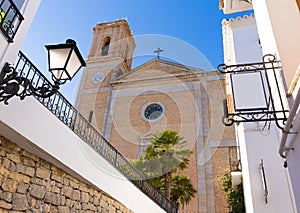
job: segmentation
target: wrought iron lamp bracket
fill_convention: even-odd
[[[228,110],[227,100],[225,99],[223,104],[224,106],[224,115],[222,119],[223,124],[227,126],[231,126],[235,123],[244,122],[275,121],[276,125],[282,130],[288,117],[289,110],[284,108],[283,99],[284,95],[280,93],[279,83],[277,71],[282,69],[275,56],[270,54],[268,54],[263,56],[263,62],[232,65],[220,64],[217,69],[220,73],[233,75],[243,73],[252,73],[259,72],[264,76],[268,97],[267,109],[259,109],[255,110],[251,109],[233,110]],[[274,98],[275,98],[271,91],[270,76],[274,82],[273,88],[274,86],[278,92],[278,97],[276,97],[279,101],[279,107],[275,107]]]
[[[4,104],[8,105],[8,100],[13,97],[16,96],[20,97],[21,100],[28,96],[34,95],[34,96],[42,98],[46,98],[51,96],[56,93],[59,89],[60,84],[62,84],[61,82],[57,81],[55,81],[54,85],[44,84],[40,86],[35,87],[33,81],[28,79],[17,72],[15,68],[11,66],[8,62],[6,62],[0,74],[0,102],[4,101]]]

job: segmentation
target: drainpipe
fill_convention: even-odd
[[[300,89],[299,87],[297,94],[297,95],[293,104],[292,108],[291,108],[289,116],[286,122],[286,124],[283,130],[281,140],[279,151],[279,153],[282,158],[286,158],[287,156],[287,154],[285,152],[289,150],[286,146],[286,142],[288,135],[290,132],[291,127],[300,103]]]

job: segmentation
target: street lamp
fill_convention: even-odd
[[[67,80],[71,80],[73,77],[79,70],[82,66],[85,66],[85,63],[78,49],[74,40],[70,39],[68,39],[65,44],[51,45],[47,45],[45,46],[48,51],[48,58],[49,70],[52,74],[53,79],[55,82],[59,82],[59,84],[63,84]]]
[[[51,96],[57,92],[62,84],[64,84],[67,80],[71,80],[80,69],[81,67],[85,66],[84,60],[78,49],[74,40],[68,39],[65,44],[51,45],[47,45],[45,46],[48,51],[48,59],[49,71],[51,72],[54,83],[55,84],[51,85],[45,83],[39,86],[34,85],[31,80],[23,76],[13,67],[7,62],[5,64],[0,74],[0,102],[4,101],[5,104],[8,104],[9,99],[15,96],[19,96],[22,101],[26,96],[33,95],[42,98],[47,98]]]

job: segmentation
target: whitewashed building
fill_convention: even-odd
[[[300,98],[299,89],[300,57],[300,3],[296,0],[288,0],[284,1],[276,0],[247,0],[243,1],[235,0],[224,0],[219,3],[225,14],[253,10],[255,15],[246,16],[223,21],[224,63],[230,66],[225,67],[227,79],[228,96],[227,100],[228,110],[227,122],[236,123],[236,134],[238,138],[244,188],[245,202],[247,212],[300,212],[300,173],[298,167],[300,160],[300,143],[299,129],[300,120],[298,107]],[[236,71],[243,69],[248,72],[230,72],[236,67]],[[245,119],[243,108],[249,113]],[[259,92],[260,86],[264,94]],[[260,116],[265,112],[265,117]],[[236,75],[242,73],[246,75]],[[236,66],[238,64],[245,64]]]

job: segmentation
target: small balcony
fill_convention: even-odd
[[[15,36],[19,28],[21,23],[24,19],[22,15],[17,7],[14,3],[13,0],[0,0],[0,29],[2,33],[6,39],[9,43],[12,43]]]

